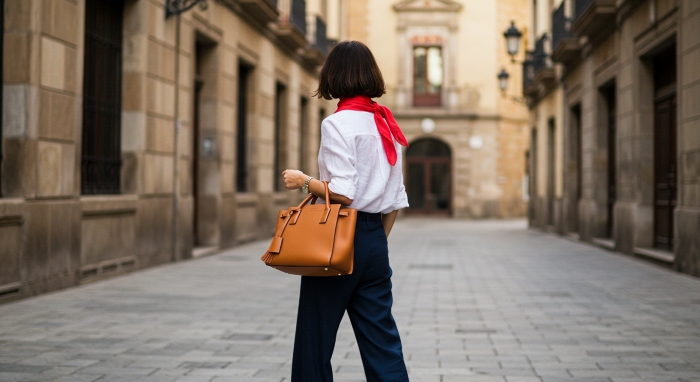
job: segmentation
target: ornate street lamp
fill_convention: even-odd
[[[513,21],[511,21],[511,25],[503,34],[506,40],[507,53],[511,56],[512,60],[514,60],[514,56],[518,53],[520,44],[520,40],[523,34],[521,31],[516,28]]]
[[[207,0],[166,0],[166,6],[165,4],[166,12],[166,18],[174,15],[178,15],[187,11],[197,5],[203,10],[207,9],[208,5]]]
[[[508,87],[509,73],[503,68],[500,72],[497,77],[499,81],[499,87],[503,93],[506,91]]]

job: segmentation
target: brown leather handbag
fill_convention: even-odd
[[[268,265],[286,273],[305,276],[339,276],[351,274],[353,270],[354,256],[354,240],[357,217],[357,209],[344,208],[339,204],[330,204],[330,196],[327,182],[323,182],[325,187],[325,204],[315,204],[317,197],[310,194],[299,206],[279,211],[276,227],[276,233],[267,251],[261,259]]]

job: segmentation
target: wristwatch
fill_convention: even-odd
[[[302,187],[302,190],[303,192],[308,194],[309,192],[309,187],[308,189],[309,183],[314,178],[310,176],[308,176],[305,181]]]

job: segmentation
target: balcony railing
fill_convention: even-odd
[[[535,52],[529,51],[526,54],[526,58],[522,65],[523,69],[523,73],[522,77],[523,85],[522,83],[523,94],[526,96],[532,95],[534,89],[536,89],[535,76],[536,75],[533,57]]]
[[[325,56],[328,54],[329,48],[329,41],[327,37],[327,29],[325,21],[321,17],[317,16],[315,18],[315,29],[314,33],[313,46],[316,48]]]
[[[306,17],[306,4],[305,0],[291,0],[291,11],[289,15],[289,22],[295,26],[301,31],[302,35],[306,35],[307,30]]]
[[[568,38],[573,38],[574,36],[571,30],[571,20],[565,16],[565,8],[566,2],[562,2],[559,8],[553,13],[552,18],[552,47],[555,49],[563,39]]]
[[[542,69],[549,66],[549,57],[546,45],[549,41],[549,37],[547,34],[543,34],[536,42],[534,51],[532,57],[533,65],[535,69],[535,73],[539,72]]]
[[[574,2],[574,19],[577,19],[584,13],[594,0],[573,0]]]
[[[585,36],[592,40],[596,40],[610,34],[614,29],[617,10],[616,4],[617,0],[575,0],[574,5],[574,18],[571,30],[578,36]]]

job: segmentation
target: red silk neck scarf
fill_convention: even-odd
[[[373,113],[375,122],[379,133],[381,137],[383,146],[389,163],[393,166],[396,164],[397,158],[396,148],[393,142],[395,138],[400,145],[408,147],[408,143],[405,137],[401,131],[390,110],[386,107],[378,104],[368,97],[364,96],[353,96],[355,97],[343,98],[340,99],[336,113],[340,111],[347,110],[361,111]]]

